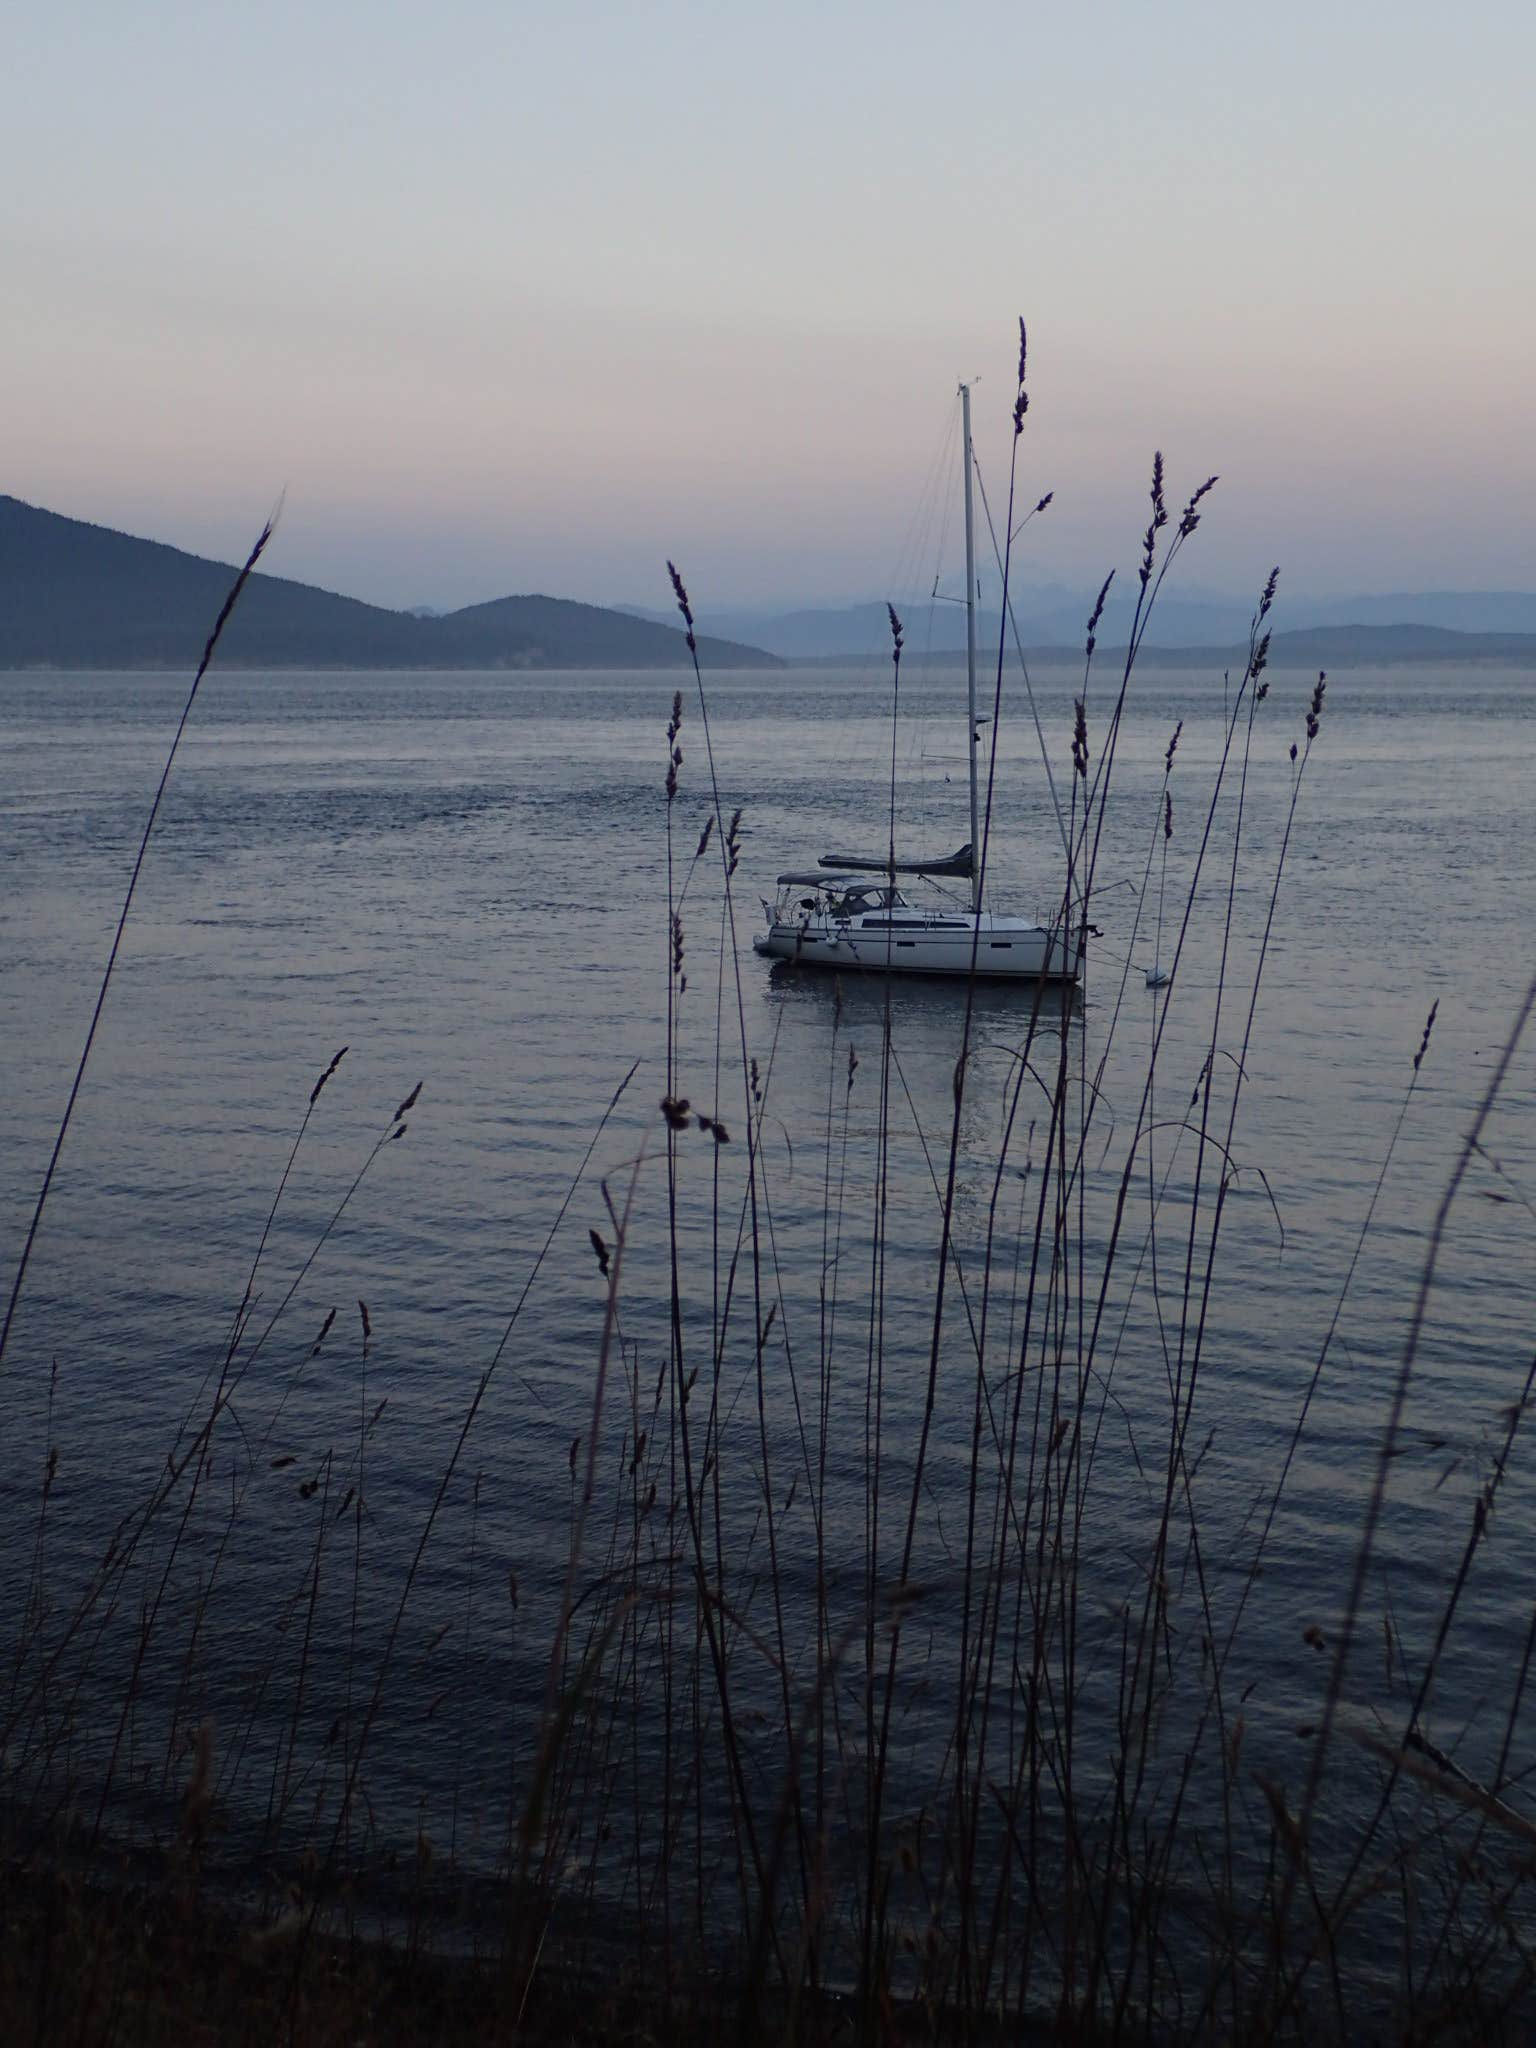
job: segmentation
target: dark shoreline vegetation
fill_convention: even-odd
[[[1510,1536],[1498,1513],[1536,1378],[1518,1358],[1456,1565],[1420,1629],[1387,1605],[1379,1553],[1439,1261],[1536,999],[1526,991],[1427,1231],[1405,1345],[1361,1461],[1363,1516],[1330,1561],[1334,1590],[1297,1634],[1315,1680],[1288,1777],[1253,1759],[1244,1629],[1306,1462],[1312,1400],[1330,1373],[1353,1260],[1317,1355],[1299,1361],[1285,1454],[1232,1546],[1211,1547],[1202,1385],[1242,1363],[1211,1355],[1223,1240],[1239,1201],[1274,1197],[1239,1141],[1270,950],[1328,696],[1321,673],[1298,706],[1271,700],[1271,576],[1225,700],[1222,749],[1208,785],[1181,783],[1177,727],[1139,843],[1110,849],[1105,817],[1147,619],[1211,488],[1170,513],[1157,457],[1130,644],[1109,670],[1089,621],[1076,729],[1052,736],[1067,853],[1059,916],[1086,927],[1105,872],[1131,864],[1149,905],[1172,834],[1194,843],[1193,879],[1165,925],[1167,975],[1134,1101],[1103,1099],[1131,967],[1109,966],[1089,1016],[1041,987],[1020,1004],[995,1177],[965,1186],[976,983],[956,984],[952,1121],[932,1149],[933,1232],[925,1327],[896,1328],[889,1147],[907,1087],[885,982],[857,1046],[832,995],[821,1128],[794,1133],[802,1174],[820,1187],[822,1285],[808,1322],[780,1284],[774,1048],[748,1042],[739,923],[741,824],[714,782],[705,655],[680,576],[673,582],[698,683],[656,739],[669,897],[655,937],[666,1037],[593,1111],[590,1140],[465,1404],[450,1457],[427,1475],[407,1570],[372,1588],[370,1308],[342,1303],[301,1331],[289,1306],[377,1158],[430,1109],[430,1088],[405,1088],[291,1285],[264,1270],[268,1234],[152,1486],[93,1552],[71,1538],[58,1446],[23,1480],[36,1499],[30,1555],[13,1563],[0,2015],[12,2040],[1288,2041],[1528,2039],[1536,2006],[1536,1841],[1519,1742],[1536,1631],[1487,1680],[1489,1723],[1459,1748],[1432,1716],[1437,1675],[1468,1650],[1460,1624],[1483,1553]],[[551,1251],[580,1238],[604,1306],[583,1428],[569,1444],[569,1520],[552,1583],[476,1586],[477,1421],[497,1375],[515,1376],[521,1313]],[[379,1818],[369,1781],[406,1665],[468,1672],[478,1606],[496,1597],[539,1631],[535,1695],[473,1702],[515,1749],[503,1812],[459,1815],[447,1839]],[[276,1490],[302,1532],[237,1716],[209,1710],[211,1620]],[[350,1421],[301,1460],[243,1415],[243,1391],[278,1360],[347,1362]],[[1294,727],[1278,851],[1254,877],[1250,807],[1274,716]],[[1401,1051],[1401,1097],[1375,1185],[1360,1190],[1359,1259],[1433,1043],[1433,1008]],[[0,1367],[47,1377],[13,1321],[77,1095],[71,1094],[0,1329]],[[463,1606],[423,1613],[433,1540],[453,1516],[469,1526]],[[1174,1006],[1195,1015],[1206,1051],[1195,1087],[1159,1063]],[[302,1092],[267,1234],[346,1047]],[[1110,1559],[1099,1541],[1105,1495],[1133,1488],[1138,1554]],[[618,1106],[647,1092],[649,1136],[617,1164],[602,1148]],[[641,1246],[632,1218],[642,1175],[665,1184],[666,1244]],[[679,1016],[702,999],[719,1021],[713,1070],[686,1051]],[[833,1374],[863,1390],[854,1442],[831,1431]],[[917,1429],[891,1430],[897,1375],[917,1356]],[[688,981],[695,931],[723,931],[716,982]],[[257,558],[263,535],[208,642],[176,740]],[[1149,1386],[1114,1377],[1139,1333],[1158,1367]],[[1198,920],[1216,936],[1214,977],[1185,973]],[[365,1586],[391,1617],[376,1640],[358,1631]],[[114,941],[75,1084],[110,1005]],[[432,1704],[407,1741],[459,1740]],[[157,819],[156,795],[122,909],[121,938]],[[660,1252],[661,1298],[639,1298],[642,1252]],[[734,1389],[748,1415],[751,1455],[726,1431]],[[707,803],[702,832],[677,821],[690,782]],[[961,1512],[935,1529],[934,1472]],[[997,647],[991,766],[1008,649]],[[901,692],[902,633],[892,614],[893,696]],[[1027,411],[1021,346],[1014,449]]]

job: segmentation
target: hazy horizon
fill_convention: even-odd
[[[883,606],[893,599],[912,608],[912,618],[936,601],[923,578],[874,590],[835,592],[813,596],[791,592],[745,597],[694,597],[700,630],[741,638],[735,622],[756,618],[767,624],[800,614],[828,617]],[[1375,607],[1399,597],[1408,609],[1435,600],[1515,600],[1536,615],[1536,574],[1524,586],[1498,590],[1474,585],[1429,587],[1400,591],[1369,591],[1340,583],[1338,589],[1284,590],[1275,610],[1278,626],[1309,624],[1312,610],[1330,612],[1329,623],[1344,623],[1338,604],[1358,598]],[[269,544],[260,572],[403,612],[440,614],[511,596],[571,597],[568,591],[501,588],[445,602],[432,595],[369,597],[361,590],[325,583],[320,576],[307,574],[301,562],[270,568],[275,544]],[[1011,599],[1020,618],[1027,621],[1032,609],[1051,611],[1096,596],[1102,576],[1090,583],[1074,583],[1070,575],[1049,579],[1023,572],[1016,557]],[[1255,592],[1177,578],[1169,584],[1160,612],[1206,609],[1225,612],[1251,605]],[[681,626],[670,586],[663,592],[585,597],[576,600]],[[237,548],[217,549],[159,533],[142,533],[132,536],[234,566],[240,556]],[[978,575],[980,614],[993,619],[997,615],[998,584],[995,571]],[[1135,577],[1117,577],[1111,592],[1110,614],[1134,597]],[[107,523],[57,505],[36,508],[99,527]],[[1492,623],[1470,627],[1472,631],[1536,630],[1532,627]],[[277,507],[277,536],[283,532],[287,512],[281,504]],[[712,629],[708,614],[717,614],[726,622]]]
[[[1153,17],[1121,3],[1065,21],[976,4],[943,26],[917,7],[781,8],[772,20],[685,6],[498,9],[460,0],[425,18],[381,18],[345,0],[237,16],[174,2],[135,18],[94,1],[16,28],[15,176],[0,200],[9,246],[7,491],[51,509],[225,558],[239,554],[280,490],[288,499],[270,570],[390,606],[467,604],[518,590],[664,608],[666,556],[679,560],[702,607],[838,604],[924,580],[953,487],[935,490],[958,377],[976,378],[977,444],[995,500],[1004,492],[1017,314],[1030,321],[1032,395],[1020,490],[1056,500],[1025,540],[1025,577],[1082,588],[1135,559],[1152,450],[1165,450],[1174,500],[1214,470],[1222,475],[1180,587],[1244,594],[1278,561],[1287,592],[1525,589],[1536,484],[1528,367],[1536,352],[1536,291],[1523,250],[1535,152],[1521,91],[1536,30],[1522,11],[1476,8],[1453,39],[1429,8],[1303,8],[1259,19],[1187,0]]]

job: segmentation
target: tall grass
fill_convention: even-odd
[[[1074,2039],[1518,2038],[1536,1999],[1536,1902],[1521,1739],[1536,1621],[1492,1702],[1499,1733],[1459,1755],[1431,1730],[1431,1702],[1516,1453],[1536,1370],[1522,1360],[1463,1548],[1426,1639],[1408,1638],[1384,1601],[1377,1556],[1437,1264],[1536,999],[1527,992],[1435,1216],[1356,1531],[1304,1641],[1317,1706],[1289,1775],[1254,1721],[1256,1674],[1276,1666],[1264,1590],[1355,1271],[1430,1049],[1430,1012],[1322,1346],[1304,1365],[1272,1484],[1236,1519],[1206,1491],[1208,1383],[1221,1372],[1223,1251],[1238,1197],[1266,1177],[1243,1157],[1243,1112],[1263,1028],[1265,980],[1325,711],[1321,675],[1294,731],[1279,837],[1255,853],[1252,793],[1274,771],[1266,582],[1205,786],[1186,788],[1175,729],[1144,815],[1111,798],[1148,622],[1215,479],[1171,515],[1157,457],[1129,643],[1098,705],[1098,594],[1071,732],[1043,733],[1066,791],[1056,923],[1091,963],[1079,999],[1039,986],[1019,1002],[994,1103],[973,975],[952,989],[953,1077],[937,1128],[910,1083],[890,975],[825,991],[824,1072],[781,1077],[777,1043],[750,1042],[738,899],[743,820],[720,787],[689,593],[673,568],[694,690],[674,697],[657,764],[667,899],[657,918],[656,1108],[634,1125],[634,1067],[607,1101],[423,1494],[420,1525],[386,1552],[373,1518],[372,1315],[295,1330],[299,1291],[384,1148],[406,1140],[421,1084],[387,1117],[264,1321],[257,1312],[274,1220],[342,1053],[310,1091],[230,1328],[154,1480],[88,1568],[61,1570],[51,1409],[3,1708],[10,1884],[34,1887],[17,1924],[44,1931],[42,1977],[11,1962],[0,1996],[38,2034],[124,2032],[123,2013],[202,2011],[211,1955],[238,1952],[252,2035],[278,2012],[293,2039],[379,2025],[381,1952],[333,1945],[382,1928],[433,1986],[432,1944],[474,1927],[482,1953],[450,1998],[405,2001],[411,2031],[546,2035],[619,2025],[743,2040],[966,2038],[1045,2027]],[[481,1539],[485,1402],[515,1360],[525,1308],[550,1259],[581,1262],[602,1302],[556,1566],[504,1587],[522,1666],[539,1675],[513,1701],[476,1690],[493,1586]],[[379,1743],[398,1721],[454,1762],[446,1839],[380,1812]],[[1101,970],[1094,918],[1108,868],[1131,865],[1164,983],[1150,1007],[1135,1001],[1129,950]],[[214,1615],[252,1546],[271,1625],[222,1722]],[[347,1354],[336,1441],[279,1451],[294,1390]],[[995,828],[1017,473],[1009,471],[982,870]],[[474,1731],[506,1748],[504,1807],[472,1809],[463,1764]],[[445,1526],[465,1564],[451,1602],[422,1606]],[[232,1932],[220,1867],[258,1874],[253,1926]],[[999,1135],[985,1168],[968,1138],[985,1092]],[[813,1298],[796,1279],[789,1241],[816,1247]],[[1385,1631],[1385,1680],[1363,1674],[1367,1631]],[[783,1095],[796,1104],[792,1170],[778,1134]],[[1028,411],[1022,329],[1012,460]],[[259,1521],[280,1493],[289,1527],[275,1544]],[[8,1336],[53,1168],[14,1279]],[[900,701],[903,628],[891,613],[893,700]],[[915,1195],[926,1199],[921,1271],[911,1255]],[[678,800],[698,790],[703,826],[679,828]],[[130,1889],[89,1892],[110,1867]],[[1169,1059],[1194,1042],[1194,1080]]]

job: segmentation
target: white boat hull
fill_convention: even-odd
[[[867,971],[969,978],[1076,981],[1080,973],[1080,950],[1075,940],[1021,920],[997,917],[984,912],[978,920],[962,914],[931,924],[915,920],[870,927],[812,916],[796,922],[776,921],[753,941],[759,955],[842,972]]]

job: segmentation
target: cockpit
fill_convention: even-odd
[[[902,890],[886,881],[861,875],[800,873],[778,876],[779,898],[777,907],[763,903],[770,920],[803,927],[807,921],[843,924],[865,921],[888,922],[894,913],[909,910],[908,900]]]

